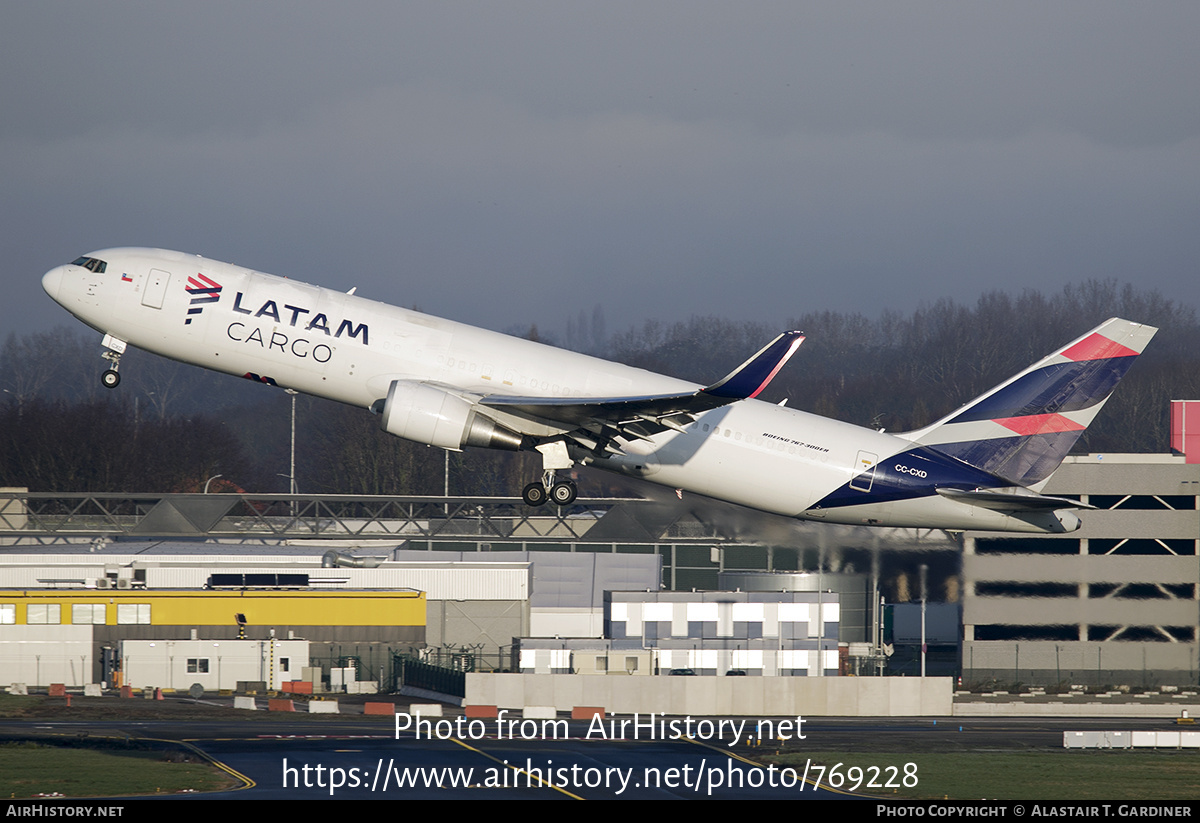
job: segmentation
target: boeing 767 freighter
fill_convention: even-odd
[[[1077,530],[1079,502],[1038,492],[1095,416],[1157,329],[1122,319],[1110,319],[935,423],[915,432],[885,433],[754,400],[805,339],[799,331],[786,331],[727,376],[706,387],[653,373],[307,284],[179,252],[142,248],[115,248],[90,253],[44,274],[43,285],[48,295],[103,336],[104,386],[117,388],[121,356],[128,344],[180,361],[369,409],[392,435],[454,451],[469,447],[536,451],[542,455],[543,476],[524,487],[523,498],[530,506],[573,503],[577,489],[555,473],[582,463],[780,515],[845,524],[1054,533]]]

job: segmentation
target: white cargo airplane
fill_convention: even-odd
[[[472,447],[540,452],[544,476],[523,489],[525,503],[570,505],[576,497],[575,485],[554,475],[578,462],[780,515],[845,524],[1059,533],[1078,529],[1080,502],[1036,492],[1060,463],[1157,329],[1117,318],[1106,322],[934,424],[910,433],[883,433],[754,400],[804,340],[798,331],[785,332],[729,375],[707,387],[407,310],[184,253],[142,248],[113,248],[89,254],[43,275],[44,290],[68,311],[103,334],[104,386],[117,387],[121,355],[128,344],[177,360],[370,409],[392,435],[450,450]]]

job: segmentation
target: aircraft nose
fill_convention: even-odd
[[[63,267],[59,266],[49,271],[42,277],[42,283],[44,291],[53,299],[57,302],[61,302],[59,294],[60,294],[63,277]]]

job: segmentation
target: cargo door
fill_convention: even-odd
[[[161,310],[171,275],[163,270],[151,269],[147,278],[142,298],[142,305]]]

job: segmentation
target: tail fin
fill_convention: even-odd
[[[1098,413],[1122,377],[1158,329],[1114,317],[932,425],[902,436],[922,445],[926,445],[969,464],[1022,485],[1034,485],[1050,476]]]

